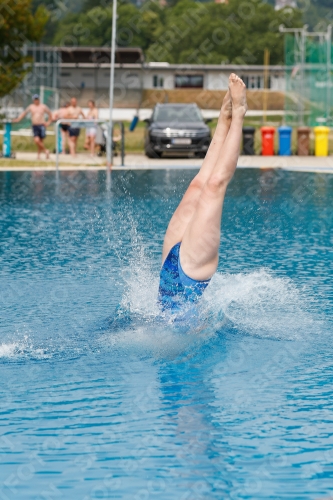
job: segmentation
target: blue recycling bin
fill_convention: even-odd
[[[292,153],[292,144],[291,146],[292,138],[292,128],[287,126],[282,126],[278,128],[279,138],[279,155],[290,156]]]

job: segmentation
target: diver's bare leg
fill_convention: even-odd
[[[172,217],[166,232],[163,246],[162,263],[171,249],[176,243],[181,242],[187,226],[189,222],[192,218],[194,213],[203,188],[207,180],[211,174],[219,155],[230,128],[232,113],[231,99],[229,90],[224,98],[216,129],[212,140],[200,170],[198,174],[194,177]]]
[[[76,156],[76,140],[75,136],[69,136],[69,147],[71,156]]]
[[[40,159],[40,156],[41,152],[46,151],[46,149],[43,143],[43,141],[40,137],[36,136],[34,137],[34,141],[36,145],[38,150],[37,154],[37,158]]]
[[[185,231],[182,241],[180,252],[181,263],[185,273],[194,279],[201,280],[209,279],[216,272],[218,261],[218,252],[220,241],[220,233],[222,210],[226,190],[236,168],[241,144],[243,120],[247,109],[246,100],[246,86],[240,78],[233,74],[229,77],[229,87],[232,100],[232,122],[226,139],[220,151],[216,164],[203,188],[194,214]]]

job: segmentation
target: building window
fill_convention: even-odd
[[[245,84],[248,89],[263,89],[264,87],[264,78],[263,76],[255,75],[242,75],[241,77]],[[271,88],[271,79],[269,75],[268,80],[268,88]]]
[[[153,75],[153,87],[156,88],[163,88],[164,86],[164,78],[157,75]]]
[[[181,74],[183,75],[175,75],[175,88],[203,88],[203,75],[187,75]]]
[[[251,89],[255,89],[257,88],[256,83],[257,85],[256,77],[254,76],[250,76],[249,81],[249,88]]]
[[[71,73],[69,72],[61,72],[61,77],[70,77],[71,75]]]
[[[248,87],[249,89],[249,77],[246,75],[242,75],[241,78],[243,81],[247,89]]]

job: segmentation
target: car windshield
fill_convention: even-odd
[[[163,122],[173,123],[182,122],[195,122],[202,121],[202,117],[200,113],[199,109],[193,106],[186,106],[182,107],[176,106],[165,106],[161,107],[156,107],[153,118],[154,121]]]

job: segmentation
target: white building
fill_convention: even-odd
[[[140,106],[151,95],[163,102],[171,96],[175,99],[176,94],[180,97],[185,95],[178,90],[188,90],[190,95],[205,94],[201,107],[213,108],[215,104],[209,101],[216,91],[225,91],[228,87],[228,78],[231,72],[235,72],[242,77],[250,92],[264,89],[264,65],[181,65],[157,62],[145,62],[141,48],[117,48],[116,53],[115,76],[115,107],[131,108]],[[95,100],[100,108],[109,107],[110,61],[110,47],[42,47],[42,49],[30,51],[34,59],[34,69],[27,79],[19,94],[24,96],[29,92],[35,93],[40,86],[58,88],[60,92],[60,99],[64,101],[75,95],[81,105],[85,106],[89,99]],[[270,91],[278,91],[283,92],[285,88],[285,66],[269,66],[268,87]]]

